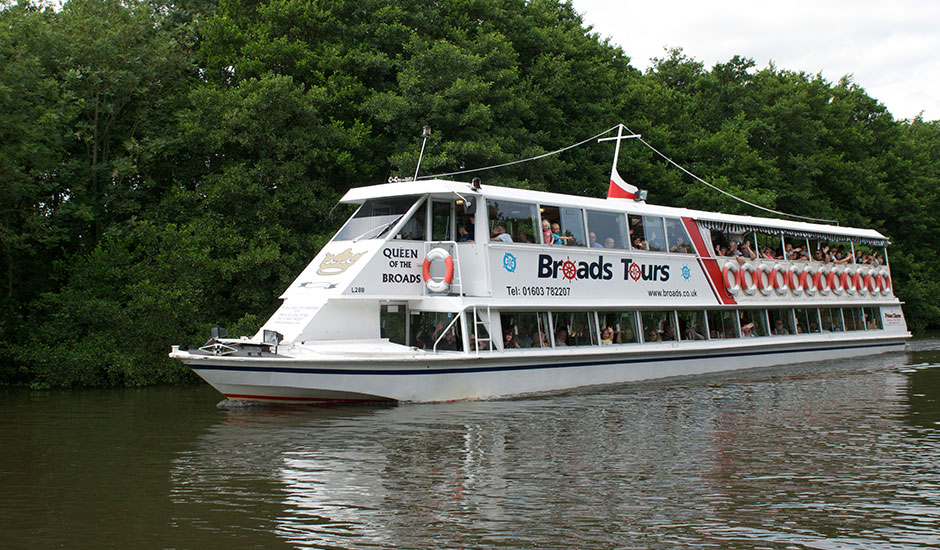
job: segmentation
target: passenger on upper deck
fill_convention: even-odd
[[[633,248],[639,250],[645,250],[647,249],[646,242],[641,239],[640,237],[637,237],[633,239]]]
[[[542,238],[543,244],[550,245],[554,244],[554,237],[552,233],[549,221],[547,219],[543,219],[541,223],[542,231]]]
[[[605,240],[604,244],[604,248],[606,248],[611,249],[615,247],[615,241],[613,237],[609,237]]]
[[[553,237],[553,244],[563,245],[564,244],[571,244],[564,241],[573,241],[574,237],[570,236],[562,235],[559,223],[556,222],[551,224],[551,228]]]
[[[501,225],[496,225],[493,229],[491,240],[494,241],[498,241],[510,243],[513,242],[511,236],[507,234],[505,228]]]
[[[691,253],[692,251],[688,244],[684,240],[681,236],[676,238],[676,243],[670,250],[670,252],[679,253]]]

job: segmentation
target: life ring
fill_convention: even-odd
[[[829,274],[829,282],[828,284],[830,289],[835,295],[840,296],[844,293],[845,288],[843,278],[842,268],[838,267],[834,267]]]
[[[801,277],[801,281],[806,295],[811,296],[815,295],[818,289],[818,282],[817,273],[813,265],[807,265],[803,270]]]
[[[875,295],[880,289],[879,285],[876,279],[877,271],[874,267],[868,270],[865,276],[867,283],[867,289],[871,295]]]
[[[891,293],[891,282],[890,277],[886,269],[882,269],[878,271],[878,276],[881,280],[881,291],[882,295],[887,295]]]
[[[854,281],[857,291],[859,295],[865,295],[868,291],[866,277],[865,273],[864,268],[857,268],[854,277]]]
[[[771,272],[771,286],[779,296],[783,296],[787,293],[789,286],[789,279],[786,267],[781,264],[775,264]]]
[[[738,274],[739,282],[743,292],[747,295],[753,295],[758,288],[758,281],[760,276],[753,265],[748,263],[743,265]]]
[[[825,266],[821,266],[816,273],[814,283],[820,295],[824,296],[829,294],[831,290],[831,280],[829,270],[829,268]]]
[[[842,285],[848,294],[855,295],[857,291],[856,281],[854,268],[848,267],[843,271],[842,280]]]
[[[790,266],[787,272],[789,276],[789,284],[791,293],[796,296],[802,294],[805,287],[805,279],[806,275],[803,271],[800,266],[794,264]]]
[[[433,293],[443,293],[448,292],[453,281],[454,271],[454,265],[453,260],[449,252],[441,247],[430,249],[423,263],[422,275],[428,290]],[[430,270],[432,262],[443,259],[445,266],[445,273],[442,280],[436,280],[431,277]]]
[[[765,296],[769,296],[773,290],[773,286],[772,275],[775,273],[769,265],[765,264],[760,264],[757,269],[756,277],[757,287],[760,293]]]
[[[722,275],[727,291],[733,295],[737,294],[741,291],[741,287],[739,275],[739,265],[735,262],[728,261],[724,266],[722,270]],[[731,278],[728,277],[729,273],[731,274]]]

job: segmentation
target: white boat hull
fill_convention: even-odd
[[[587,386],[674,377],[901,351],[905,348],[906,336],[890,335],[845,338],[844,332],[839,338],[824,334],[816,338],[803,336],[729,340],[721,342],[674,342],[625,346],[517,351],[413,355],[393,359],[386,356],[335,357],[306,353],[307,357],[225,357],[202,355],[176,350],[171,356],[180,359],[229,399],[295,403],[312,402],[389,400],[413,402],[432,402],[473,399],[487,399]]]

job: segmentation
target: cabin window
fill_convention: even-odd
[[[866,326],[868,330],[883,330],[882,319],[880,312],[880,308],[876,307],[866,307],[864,310],[866,321]]]
[[[673,311],[642,311],[641,318],[643,330],[644,342],[672,341],[677,340],[676,334],[675,315]]]
[[[411,311],[410,333],[413,346],[421,349],[430,350],[435,349],[436,344],[436,351],[457,351],[463,349],[462,339],[460,329],[461,323],[459,319],[454,320],[458,313],[450,312],[429,312]]]
[[[336,241],[371,239],[380,238],[387,234],[415,203],[416,197],[404,197],[402,198],[378,199],[367,200],[346,223],[332,240]]]
[[[704,311],[677,311],[678,323],[678,334],[680,339],[685,341],[700,340],[706,340],[708,332],[706,328]]]
[[[795,334],[796,332],[793,322],[792,309],[769,309],[768,314],[771,328],[773,335],[786,335]]]
[[[841,332],[843,329],[841,309],[839,308],[820,308],[820,325],[822,332]]]
[[[709,335],[711,339],[719,339],[738,338],[739,335],[736,312],[733,310],[711,310],[706,312],[709,331]]]
[[[626,227],[626,216],[621,213],[587,210],[588,234],[588,242],[591,248],[625,249],[629,248]]]
[[[401,228],[394,238],[402,240],[423,241],[427,240],[427,204],[423,203],[418,208],[408,220]]]
[[[630,220],[631,244],[634,249],[661,252],[666,250],[666,243],[663,217],[653,216],[645,216],[637,217],[631,216]]]
[[[742,337],[764,337],[770,334],[768,326],[767,314],[765,310],[741,310],[739,315],[741,332]]]
[[[574,246],[585,246],[587,241],[584,228],[583,213],[581,208],[548,206],[542,205],[540,209],[541,219],[540,231],[542,244]],[[548,231],[546,233],[546,222]]]
[[[673,253],[677,253],[690,254],[694,252],[689,236],[681,220],[677,218],[665,218],[666,234],[668,238],[668,250]]]
[[[797,333],[803,334],[806,333],[820,333],[818,312],[817,308],[796,308],[794,311],[797,327]]]
[[[553,313],[554,342],[556,347],[571,346],[589,346],[597,343],[593,312],[579,311],[581,312],[559,312]]]
[[[487,200],[489,219],[490,240],[502,242],[531,243],[536,243],[536,227],[538,222],[536,214],[536,208],[534,204],[523,203],[499,200]]]
[[[865,326],[863,317],[862,308],[858,307],[851,307],[849,308],[843,308],[843,315],[846,331],[864,330]]]
[[[403,304],[389,304],[380,306],[380,338],[387,338],[390,342],[402,345],[407,345],[407,307]]]
[[[601,334],[601,344],[627,344],[639,342],[639,334],[637,330],[637,316],[635,311],[622,311],[618,312],[599,312],[598,317],[600,322]]]
[[[453,220],[454,202],[432,201],[432,224],[431,239],[434,241],[451,241],[456,240],[454,237],[454,225]]]
[[[551,342],[549,337],[550,333],[547,312],[513,312],[500,314],[503,332],[503,349],[510,349],[515,348],[526,349],[551,348]],[[507,333],[512,333],[511,337],[507,337]]]

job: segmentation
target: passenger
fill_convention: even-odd
[[[742,256],[742,252],[739,250],[739,246],[737,241],[732,241],[729,245],[726,256],[731,257],[737,257]]]
[[[457,242],[472,242],[472,239],[468,231],[465,226],[461,225],[457,227],[458,235]]]
[[[541,347],[545,348],[549,348],[552,347],[551,343],[548,336],[547,332],[544,333],[540,332],[540,335]]]
[[[718,243],[715,247],[715,251],[717,256],[728,256],[728,249],[722,245]]]
[[[784,326],[783,320],[777,319],[775,322],[774,335],[788,335],[789,332]]]
[[[649,342],[661,342],[661,338],[660,333],[654,330],[651,330],[646,341]]]
[[[636,237],[633,241],[633,248],[637,250],[647,250],[647,246],[645,241],[643,241],[640,237]]]
[[[520,346],[516,339],[512,329],[510,329],[505,331],[504,335],[503,348],[506,349],[516,349],[520,348]]]
[[[557,222],[551,224],[551,227],[553,239],[553,244],[558,245],[571,244],[575,237],[563,235],[562,236],[560,226]],[[567,243],[564,241],[568,241]]]
[[[662,321],[660,325],[660,335],[662,341],[673,341],[676,339],[671,324],[666,321]]]
[[[527,330],[523,327],[518,327],[519,335],[518,333],[517,340],[520,348],[531,348],[534,343],[533,338],[529,335]]]
[[[475,215],[472,214],[467,217],[467,221],[464,225],[467,232],[469,236],[468,241],[473,242],[475,238]]]
[[[615,247],[615,241],[612,237],[608,237],[605,241],[604,244],[604,248],[606,248],[611,249]]]
[[[746,260],[753,260],[757,258],[757,254],[750,248],[750,240],[746,240],[742,242],[739,248],[742,257]]]
[[[458,349],[454,331],[450,330],[445,334],[443,339],[438,343],[437,348],[439,350],[453,351]]]
[[[506,232],[505,228],[501,225],[496,225],[493,229],[491,241],[499,241],[509,243],[513,242],[511,237]]]
[[[814,261],[819,262],[825,262],[825,259],[826,260],[824,251],[821,249],[817,249],[814,253]]]
[[[527,235],[523,233],[518,233],[516,237],[515,242],[522,243],[529,243],[529,241]]]
[[[567,339],[568,333],[566,328],[563,327],[556,331],[555,338],[555,347],[568,346]]]
[[[741,318],[741,333],[742,337],[753,337],[752,331],[755,327],[755,323],[751,322],[749,323],[745,323],[745,319]]]
[[[594,233],[593,231],[589,233],[589,246],[592,248],[603,248],[603,245],[599,242],[597,240],[595,232]]]
[[[772,260],[776,259],[776,258],[771,249],[769,247],[764,249],[763,250],[761,254],[761,255],[763,259]]]
[[[550,225],[548,220],[543,219],[541,223],[542,231],[542,243],[551,246],[554,242],[554,237],[551,230]]]
[[[601,339],[600,341],[601,345],[609,345],[613,343],[613,336],[614,332],[611,326],[606,326],[601,332]]]
[[[681,236],[676,239],[676,243],[670,250],[671,252],[676,253],[687,253],[685,254],[691,253],[691,249]]]

